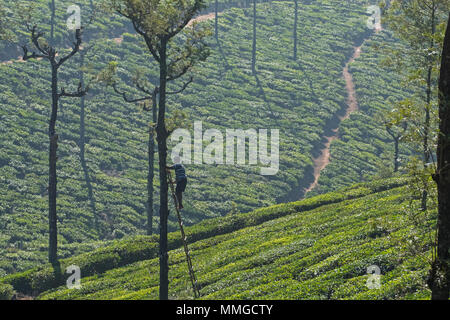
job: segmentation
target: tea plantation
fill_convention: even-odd
[[[277,205],[247,213],[206,220],[187,229],[193,262],[201,289],[201,299],[429,299],[429,292],[425,284],[430,252],[428,228],[433,225],[434,218],[426,221],[422,230],[415,229],[405,216],[405,209],[408,204],[405,179],[391,179],[371,182],[297,202]],[[18,290],[36,294],[38,299],[158,299],[159,268],[156,238],[140,237],[132,240],[117,241],[111,246],[61,261],[61,270],[46,266],[4,278],[0,281],[5,284],[11,284]],[[170,299],[192,299],[193,295],[178,231],[170,234]],[[69,290],[64,286],[65,276],[59,273],[71,264],[80,265],[82,272],[82,288]],[[377,265],[381,270],[380,287],[369,289],[367,267]],[[416,239],[411,245],[412,235]]]
[[[193,121],[202,121],[204,129],[215,128],[223,132],[228,128],[280,129],[280,169],[276,176],[261,176],[256,166],[209,166],[187,165],[189,184],[186,194],[185,224],[189,225],[233,212],[247,212],[288,200],[298,200],[302,195],[302,188],[312,181],[312,154],[320,149],[324,132],[346,108],[346,92],[341,70],[352,53],[354,44],[372,36],[366,26],[368,1],[353,1],[344,6],[333,0],[300,3],[298,62],[292,60],[293,2],[266,2],[258,4],[257,77],[251,74],[251,49],[252,9],[236,8],[224,10],[219,19],[220,34],[219,43],[210,38],[211,57],[196,68],[194,83],[182,94],[170,97],[169,115],[178,108],[187,114],[186,127],[192,131]],[[83,171],[80,159],[80,107],[77,100],[62,99],[57,128],[60,138],[58,154],[58,193],[59,253],[62,258],[108,245],[108,241],[144,234],[146,226],[145,208],[146,188],[146,146],[150,114],[142,111],[141,107],[124,103],[111,89],[95,85],[86,99],[85,124],[87,172]],[[28,269],[45,262],[47,255],[47,132],[50,79],[46,61],[0,63],[0,190],[0,276]],[[135,70],[154,80],[157,69],[139,39],[122,19],[115,17],[101,17],[86,33],[89,46],[95,44],[87,54],[83,68],[87,78],[113,61],[119,62],[119,86],[133,95],[138,93],[129,86]],[[77,85],[80,67],[77,57],[61,69],[61,85],[71,88]],[[331,189],[355,180],[353,172],[340,170],[341,177],[334,183],[322,182]],[[362,101],[381,103],[379,94],[371,96],[372,89],[360,92],[366,96]],[[384,88],[384,75],[377,73],[369,85]],[[372,159],[386,149],[382,148],[366,151]],[[368,161],[357,164],[370,171],[374,165]],[[361,78],[358,88],[365,89],[369,82]],[[93,197],[89,196],[86,174],[90,179]],[[170,229],[175,230],[175,217],[170,215]],[[13,58],[11,50],[5,50],[5,60]],[[391,41],[381,34],[373,41]],[[62,43],[65,36],[56,32],[56,40]],[[40,0],[37,5],[45,10],[47,3]],[[155,215],[154,232],[158,231],[158,219]],[[62,28],[65,20],[61,19],[56,22]],[[170,89],[179,89],[180,82]]]
[[[355,62],[351,64],[349,70],[353,76],[359,108],[357,112],[351,113],[350,118],[341,122],[339,129],[339,139],[333,141],[330,150],[331,159],[330,163],[321,173],[317,187],[307,195],[312,196],[316,194],[329,192],[341,187],[370,179],[373,175],[378,174],[389,176],[393,175],[394,163],[394,143],[386,131],[379,118],[380,113],[393,109],[395,102],[405,99],[407,92],[401,79],[396,72],[390,69],[382,63],[385,58],[380,47],[386,45],[392,48],[400,45],[387,30],[374,35],[364,43],[360,57]],[[405,165],[411,152],[408,146],[401,142],[400,146],[400,166]]]

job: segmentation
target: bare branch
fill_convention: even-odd
[[[157,62],[160,62],[160,58],[148,35],[144,31],[139,28],[137,19],[138,18],[129,16],[118,10],[115,11],[119,13],[119,14],[127,18],[131,21],[134,28],[137,33],[143,37],[149,50],[154,58]]]
[[[172,31],[167,34],[167,35],[169,39],[173,37],[186,27],[187,25],[192,19],[197,12],[201,9],[202,5],[200,1],[195,1],[195,5],[188,9],[183,21]]]
[[[115,82],[112,86],[114,91],[118,94],[122,95],[122,99],[123,98],[125,102],[130,103],[140,102],[143,101],[148,100],[152,98],[151,96],[147,96],[142,98],[131,99],[127,98],[126,93],[122,91],[120,91],[117,87],[116,83]]]
[[[144,35],[144,39],[149,50],[154,58],[157,62],[161,62],[159,61],[161,60],[156,50],[152,44],[150,38],[146,35]]]
[[[81,30],[79,29],[77,29],[75,33],[76,40],[77,41],[73,43],[73,47],[71,52],[66,56],[60,59],[61,60],[57,63],[57,67],[60,67],[63,63],[69,59],[79,51],[82,40],[81,37]]]
[[[72,93],[67,93],[64,88],[61,88],[61,92],[58,95],[58,97],[82,97],[86,95],[88,91],[88,89],[82,89],[82,86],[80,82],[79,84],[76,92]]]
[[[193,77],[191,76],[190,78],[183,86],[180,90],[172,92],[166,92],[167,95],[171,95],[178,94],[182,92],[187,88],[189,84],[193,82]]]
[[[37,32],[36,34],[36,26],[33,26],[31,29],[27,24],[27,28],[31,33],[31,39],[33,44],[43,56],[43,57],[50,58],[51,54],[51,52],[50,48],[47,48],[47,50],[41,47],[40,43],[39,45],[39,39],[45,34],[41,32]]]
[[[32,52],[31,56],[28,52],[28,48],[26,46],[22,46],[22,47],[24,54],[22,59],[25,61],[30,59],[43,58],[47,56],[37,54],[34,52]]]
[[[168,82],[171,81],[175,80],[181,77],[186,74],[193,65],[191,63],[186,65],[185,65],[179,73],[174,75],[169,76],[167,79]]]
[[[142,92],[146,94],[147,94],[151,95],[152,93],[152,92],[146,89],[145,88],[145,87],[139,84],[137,80],[135,83],[135,84],[138,89]]]

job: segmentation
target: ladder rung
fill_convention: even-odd
[[[172,179],[171,172],[167,170],[168,174],[167,176],[168,178],[168,182],[170,185],[174,203],[177,214],[178,220],[180,226],[180,230],[185,251],[186,259],[188,267],[189,273],[193,288],[194,294],[196,298],[200,297],[200,292],[197,286],[197,279],[196,279],[193,267],[187,242],[187,237],[184,232],[183,223],[177,204],[177,200],[176,195],[174,190],[174,186],[175,182]]]

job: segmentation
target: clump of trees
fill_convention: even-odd
[[[434,202],[434,196],[429,200],[429,194],[435,195],[437,185],[437,237],[430,276],[428,283],[432,293],[432,299],[449,299],[449,272],[450,224],[448,200],[450,196],[448,185],[448,131],[448,114],[449,96],[448,92],[449,48],[448,14],[450,10],[450,2],[446,0],[442,1],[433,0],[391,1],[385,17],[385,21],[398,37],[408,44],[402,52],[393,50],[391,61],[405,77],[405,83],[412,87],[421,89],[419,93],[398,103],[396,120],[390,122],[390,126],[394,125],[398,127],[405,123],[408,127],[407,139],[413,147],[421,146],[415,150],[422,155],[422,169],[418,168],[413,160],[410,166],[410,172],[413,176],[412,183],[416,185],[412,189],[420,192],[420,210],[425,213],[429,211],[429,202]],[[436,181],[436,185],[430,183],[431,177]]]
[[[435,161],[437,134],[437,89],[442,36],[445,26],[447,13],[450,7],[450,1],[424,0],[405,1],[385,2],[385,12],[384,21],[397,37],[404,41],[407,45],[400,49],[390,50],[390,64],[395,67],[405,78],[405,85],[418,93],[404,101],[397,110],[400,115],[397,119],[406,118],[409,127],[407,135],[412,147],[422,155],[423,174],[429,177]],[[431,186],[428,178],[424,178],[421,195],[421,210],[426,212],[428,196]]]
[[[434,253],[434,259],[430,273],[429,285],[432,291],[432,299],[439,300],[448,300],[450,291],[450,14],[449,16],[443,48],[439,84],[439,128],[437,152],[437,166],[435,174],[433,176],[438,188],[438,203],[437,236],[437,241]]]

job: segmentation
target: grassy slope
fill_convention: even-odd
[[[194,266],[201,287],[202,299],[404,299],[428,298],[429,294],[424,283],[428,266],[426,259],[429,253],[426,243],[428,234],[422,235],[414,249],[420,250],[413,255],[409,255],[408,238],[412,229],[402,213],[406,202],[405,188],[392,180],[356,186],[348,189],[298,202],[257,210],[252,216],[268,214],[274,211],[283,211],[286,215],[220,235],[221,226],[231,217],[215,219],[217,234],[190,244]],[[62,287],[40,294],[39,299],[156,299],[158,294],[158,261],[156,257],[82,278],[82,290],[68,290]],[[175,299],[192,297],[183,249],[170,250],[170,297]],[[366,286],[367,277],[366,268],[371,265],[380,266],[382,275],[381,288],[369,290]],[[189,229],[188,233],[192,238],[199,230]],[[251,214],[242,214],[247,221]],[[336,203],[326,204],[325,199]]]
[[[384,171],[384,176],[389,176],[393,173],[394,144],[384,128],[376,117],[381,112],[386,112],[392,109],[395,102],[405,99],[407,92],[402,84],[400,76],[396,72],[382,64],[384,57],[379,46],[395,47],[400,45],[389,31],[384,30],[365,42],[363,46],[361,55],[355,62],[350,65],[350,72],[352,73],[359,106],[358,112],[353,113],[350,117],[341,123],[339,131],[339,139],[332,142],[330,151],[331,157],[331,162],[321,173],[318,187],[308,195],[312,196],[321,193],[325,193],[358,182],[365,181],[377,173]],[[400,144],[400,159],[402,163],[412,153],[404,144]]]
[[[220,17],[222,53],[213,40],[213,55],[198,71],[195,83],[183,95],[170,99],[169,112],[176,106],[188,113],[189,121],[202,120],[205,128],[279,128],[281,133],[279,175],[272,177],[262,177],[256,167],[211,166],[207,167],[189,166],[190,185],[187,191],[186,224],[193,224],[203,219],[224,215],[232,209],[234,201],[241,212],[276,203],[277,199],[298,188],[298,184],[310,169],[311,161],[308,155],[319,142],[327,122],[345,106],[344,82],[341,78],[342,67],[352,50],[353,41],[366,32],[364,1],[353,2],[347,6],[341,6],[339,1],[323,0],[314,4],[301,5],[302,36],[299,45],[300,63],[291,62],[291,36],[293,2],[258,4],[258,75],[261,87],[250,73],[251,41],[251,9],[232,9]],[[60,135],[58,171],[58,198],[60,255],[65,257],[103,245],[92,241],[120,238],[145,233],[145,187],[146,147],[148,114],[143,114],[137,107],[124,104],[121,98],[109,91],[96,89],[86,100],[86,158],[96,206],[96,217],[92,212],[79,155],[79,106],[75,100],[63,99],[57,130]],[[47,129],[49,98],[48,62],[43,61],[0,65],[0,150],[0,229],[0,275],[28,269],[46,261],[47,231]],[[133,69],[140,68],[151,77],[158,70],[142,68],[149,65],[149,58],[136,38],[128,34],[120,46],[109,40],[98,40],[91,63],[98,69],[113,59],[121,62],[120,74],[124,80],[129,79]],[[78,78],[73,76],[79,62],[75,59],[61,70],[61,85],[75,86]],[[223,56],[231,67],[225,70]],[[114,21],[114,27],[120,29],[120,21]],[[175,228],[173,217],[169,227]],[[155,216],[155,232],[158,224]]]

